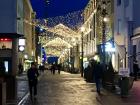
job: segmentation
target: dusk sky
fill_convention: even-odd
[[[46,0],[31,0],[32,6],[33,6],[33,10],[37,13],[37,18],[45,18],[58,16],[66,14],[70,12],[77,11],[83,9],[85,7],[89,0],[49,0],[49,4],[47,4]]]

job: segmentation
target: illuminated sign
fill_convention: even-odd
[[[23,46],[19,46],[19,51],[21,51],[21,52],[25,50],[25,47]]]
[[[12,41],[12,39],[8,38],[0,38],[0,41],[4,42],[5,41]]]
[[[25,38],[20,38],[19,40],[18,47],[20,52],[23,52],[25,49],[25,43],[26,45],[25,40]]]
[[[25,39],[19,39],[19,46],[25,46]]]

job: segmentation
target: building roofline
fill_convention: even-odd
[[[26,0],[24,1],[28,3],[26,4],[28,4],[31,11],[34,12],[31,4],[30,0]]]

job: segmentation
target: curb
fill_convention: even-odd
[[[16,104],[18,105],[22,105],[25,100],[29,97],[29,90],[26,95],[25,93],[25,96]],[[45,71],[43,75],[42,73],[42,75],[38,77],[38,81],[40,81],[41,77],[46,73]]]
[[[29,96],[29,91],[18,103],[17,105],[21,105]]]

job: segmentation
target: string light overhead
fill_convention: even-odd
[[[48,28],[50,29],[46,30],[52,32],[61,36],[68,37],[80,37],[80,34],[79,34],[66,26],[60,23],[61,24],[59,24],[52,28]]]
[[[51,18],[43,19],[24,20],[23,21],[28,24],[33,25],[36,27],[40,28],[42,31],[43,32],[39,33],[39,42],[37,43],[41,43],[46,49],[46,53],[51,55],[52,54],[56,56],[60,56],[60,55],[64,49],[69,48],[75,45],[76,45],[75,42],[79,42],[80,34],[79,32],[78,34],[79,28],[83,23],[83,18],[81,14],[82,14],[83,10],[79,10],[81,11],[77,11],[70,13],[69,13],[63,16],[59,16]],[[46,3],[50,3],[50,1],[46,0]]]
[[[72,47],[69,43],[60,38],[56,38],[50,41],[45,45],[42,47],[44,47],[48,46],[46,47],[51,46],[66,47],[68,48]]]

